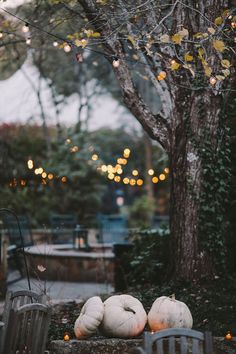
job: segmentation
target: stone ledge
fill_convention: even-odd
[[[49,349],[51,354],[130,354],[135,347],[142,345],[142,338],[139,337],[138,339],[128,339],[106,338],[104,339],[92,338],[88,340],[71,340],[67,342],[60,340],[51,341]],[[214,337],[214,354],[235,354],[236,344],[233,340],[231,343],[225,341],[224,338],[218,337]]]
[[[126,339],[128,340],[113,338],[106,338],[108,339],[72,340],[68,342],[61,340],[52,341],[49,349],[51,354],[130,354],[133,348],[142,344],[142,339]]]

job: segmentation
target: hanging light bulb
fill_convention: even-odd
[[[0,38],[3,38],[3,34],[4,33],[0,32]]]
[[[83,62],[83,57],[82,53],[77,53],[76,56],[76,60],[79,62]]]
[[[69,53],[71,50],[71,46],[68,44],[67,43],[64,47],[64,51],[67,53]]]
[[[116,59],[115,57],[112,63],[112,64],[114,68],[118,68],[120,64],[120,62],[118,58],[116,56]]]
[[[29,31],[29,27],[28,23],[25,23],[22,28],[22,32],[24,33],[28,33]]]
[[[56,41],[54,41],[53,44],[54,47],[58,47],[58,42]]]
[[[211,85],[215,85],[217,81],[215,77],[211,77],[210,80],[209,80]]]
[[[26,39],[26,44],[29,45],[31,44],[31,38],[30,37]]]

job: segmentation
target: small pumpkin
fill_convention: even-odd
[[[103,320],[101,326],[102,332],[106,335],[111,337],[126,338],[138,336],[143,330],[147,321],[147,315],[143,307],[143,306],[139,300],[130,295],[122,294],[124,295],[117,295],[109,297],[104,303],[104,315]]]
[[[95,333],[96,333],[98,327],[102,321],[104,313],[104,305],[100,297],[96,296],[94,296],[87,300],[83,307],[82,308],[79,316],[75,322],[74,326],[74,330],[75,336],[79,339],[81,339],[89,337]]]
[[[163,329],[172,328],[192,328],[193,322],[192,316],[190,311],[186,304],[180,301],[176,300],[174,296],[170,297],[163,296],[156,299],[153,304],[148,314],[148,323],[152,331],[158,331]]]

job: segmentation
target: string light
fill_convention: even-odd
[[[125,184],[129,184],[129,178],[125,177],[123,180],[124,185]]]
[[[93,154],[92,156],[92,160],[95,161],[99,160],[98,159],[98,155],[97,154]]]
[[[71,46],[69,44],[65,44],[64,48],[63,48],[66,53],[69,53],[71,50]]]
[[[38,169],[38,174],[42,174],[43,173],[43,169],[44,168],[40,167]]]
[[[108,175],[108,179],[113,180],[115,176],[113,173],[109,173]]]
[[[64,175],[61,179],[62,182],[65,183],[67,182],[67,177],[65,176]]]
[[[118,58],[115,58],[112,63],[112,64],[114,68],[118,68],[120,64],[120,62]]]
[[[169,168],[165,167],[167,168],[164,168],[164,171],[167,175],[169,172]]]
[[[115,176],[114,181],[118,183],[119,182],[121,181],[121,177],[119,176]]]
[[[159,177],[160,180],[162,181],[166,179],[166,176],[164,174],[160,174]]]
[[[47,177],[47,173],[45,172],[42,173],[42,178],[46,178]]]
[[[54,178],[54,175],[51,173],[48,174],[48,179],[51,180]]]
[[[3,38],[3,34],[4,33],[0,32],[0,39]]]
[[[211,77],[210,80],[209,80],[211,85],[215,85],[217,81],[215,77]]]
[[[138,171],[139,170],[133,170],[132,173],[133,176],[137,176],[139,174]]]
[[[53,44],[54,47],[58,47],[59,43],[56,41],[54,41]]]
[[[231,22],[231,26],[234,30],[236,27],[236,22],[234,21]]]
[[[130,185],[132,186],[136,185],[136,180],[134,179],[130,179]]]
[[[123,172],[122,168],[118,168],[116,172],[119,174],[122,174]]]
[[[126,158],[128,158],[131,152],[129,148],[125,148],[124,151],[123,156]]]
[[[102,165],[101,168],[102,172],[107,172],[107,166],[106,165]]]
[[[29,159],[27,162],[28,169],[33,169],[34,166],[33,161],[34,160]]]
[[[150,176],[154,175],[154,170],[153,169],[150,169],[149,168],[148,173]]]
[[[31,38],[30,37],[26,39],[26,44],[29,45],[31,44]]]
[[[152,179],[152,181],[154,184],[158,183],[159,180],[158,177],[154,176]]]
[[[143,180],[142,179],[138,179],[137,181],[137,185],[140,186],[144,185],[143,184]]]
[[[83,62],[83,57],[82,53],[77,53],[76,56],[76,60],[79,62]]]
[[[24,33],[28,33],[29,31],[29,26],[26,22],[22,27],[22,32]]]

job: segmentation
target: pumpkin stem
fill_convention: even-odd
[[[128,307],[123,308],[127,311],[132,312],[134,315],[136,312],[134,310],[129,307]]]
[[[175,300],[175,294],[173,292],[173,294],[169,296],[172,300]]]

